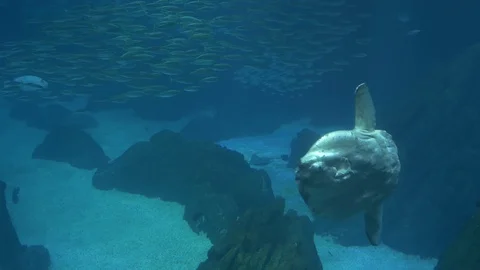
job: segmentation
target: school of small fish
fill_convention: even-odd
[[[355,61],[359,61],[368,56],[365,52],[371,38],[361,36],[360,30],[370,14],[357,12],[356,5],[343,0],[288,0],[279,2],[275,0],[228,0],[224,1],[202,0],[145,0],[120,3],[83,5],[70,8],[55,16],[31,18],[29,24],[36,34],[27,40],[0,44],[0,76],[3,81],[11,82],[24,75],[31,74],[48,83],[49,87],[36,86],[34,91],[25,91],[25,85],[5,83],[0,95],[6,98],[25,101],[34,101],[38,99],[55,100],[64,97],[87,97],[94,102],[124,103],[142,97],[165,98],[211,89],[216,82],[227,79],[233,79],[243,85],[257,87],[262,91],[281,96],[294,97],[311,88],[330,72],[341,72]],[[356,48],[345,53],[344,46]]]

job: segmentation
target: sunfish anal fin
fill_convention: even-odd
[[[365,231],[368,239],[371,245],[378,246],[381,242],[382,219],[383,213],[383,208],[382,203],[378,203],[373,205],[365,211],[364,217],[365,223]]]

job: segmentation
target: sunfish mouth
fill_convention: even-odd
[[[299,163],[295,172],[295,180],[297,184],[302,183],[300,182],[308,181],[309,177],[310,179],[312,175],[312,173],[311,169],[310,171],[311,165],[307,163]]]

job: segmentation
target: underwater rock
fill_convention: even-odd
[[[3,239],[0,242],[0,269],[13,269],[16,263],[14,258],[15,258],[17,254],[21,253],[21,244],[12,222],[7,208],[5,190],[6,192],[6,184],[2,181],[0,181],[0,239]]]
[[[57,128],[48,133],[41,144],[36,147],[32,154],[32,159],[41,159],[67,163],[74,167],[89,170],[104,167],[108,165],[109,159],[105,154],[100,145],[87,133],[81,130],[62,127],[61,128]]]
[[[466,225],[465,227],[459,234],[455,240],[440,257],[435,270],[455,270],[459,269],[464,270],[476,270],[480,269],[480,210],[478,210],[476,214],[472,218]]]
[[[21,102],[23,103],[18,103],[14,105],[11,109],[9,113],[9,117],[16,120],[22,121],[26,121],[31,117],[37,115],[41,113],[41,110],[39,106],[35,104],[31,103],[25,103]]]
[[[16,188],[13,188],[11,195],[11,199],[13,204],[18,204],[19,200],[20,188],[18,187],[14,187]]]
[[[198,270],[225,269],[237,270],[244,269],[289,270],[319,270],[323,268],[314,243],[314,232],[312,224],[307,216],[298,216],[296,212],[291,210],[284,214],[285,208],[285,200],[277,197],[275,201],[255,209],[248,210],[233,224],[228,229],[225,234],[208,252],[208,259],[199,265]]]
[[[28,246],[21,244],[15,229],[12,223],[6,204],[6,194],[5,196],[6,184],[2,181],[0,181],[0,260],[0,269],[11,270],[48,270],[51,263],[49,252],[45,247],[40,245]]]
[[[22,252],[19,256],[19,260],[18,264],[19,266],[18,270],[46,270],[50,269],[51,261],[50,255],[48,250],[45,246],[41,245],[33,245],[31,246],[23,246]]]
[[[48,131],[60,127],[66,127],[80,129],[94,128],[98,126],[98,123],[93,116],[86,113],[75,113],[59,104],[51,104],[44,106],[39,106],[35,104],[23,103],[19,103],[12,108],[9,114],[11,118],[22,121],[25,121],[28,126]]]
[[[225,128],[218,128],[222,126],[217,120],[210,117],[204,116],[200,116],[202,117],[197,117],[189,121],[185,126],[180,132],[182,135],[188,139],[194,140],[215,142],[231,136],[225,131]]]
[[[241,214],[249,208],[256,208],[273,201],[274,197],[269,176],[265,171],[252,169],[241,154],[212,143],[187,140],[179,134],[169,131],[162,131],[153,135],[150,140],[136,143],[106,167],[96,171],[91,182],[96,189],[107,190],[115,189],[120,191],[143,195],[152,198],[159,198],[165,201],[174,201],[186,206],[184,217],[194,231],[204,231],[213,243],[222,235],[222,231]]]
[[[25,119],[27,123],[30,127],[33,127],[45,130],[51,130],[63,125],[64,119],[68,118],[72,113],[71,111],[64,107],[58,104],[50,104],[46,106],[39,108],[39,113],[36,115],[31,115],[29,118]]]
[[[225,115],[219,114],[213,117],[207,116],[194,118],[180,131],[182,135],[189,139],[216,142],[216,141],[225,140],[237,137],[243,137],[254,136],[271,133],[282,124],[278,122],[271,122],[267,119],[248,119],[248,122],[243,119],[239,119],[239,116]]]
[[[173,102],[169,99],[149,99],[151,98],[131,100],[130,101],[128,106],[134,111],[136,115],[145,120],[162,121],[180,121],[183,117],[194,114],[201,111],[205,102],[200,101],[204,96],[192,95],[184,96],[180,107],[178,103]],[[95,103],[91,103],[86,107],[92,110],[103,110],[106,108],[105,104]]]
[[[60,121],[58,125],[60,126],[72,128],[77,129],[86,129],[95,128],[99,125],[98,124],[97,120],[92,116],[87,113],[75,112],[66,117],[61,121]]]
[[[320,134],[317,133],[310,129],[305,128],[298,132],[295,138],[293,138],[290,144],[290,154],[288,158],[288,168],[296,168],[300,161],[300,158],[305,155],[313,144],[320,138]]]
[[[231,224],[242,212],[234,198],[229,194],[224,194],[211,191],[209,188],[202,187],[195,192],[209,192],[204,196],[197,196],[200,194],[192,194],[192,198],[198,198],[195,203],[189,202],[186,208],[185,206],[184,218],[188,223],[192,230],[196,233],[206,232],[208,237],[213,241],[220,238]]]
[[[217,141],[240,137],[257,136],[272,133],[283,124],[288,123],[296,116],[291,107],[288,111],[278,104],[274,104],[269,100],[260,101],[258,97],[247,98],[242,91],[241,94],[230,94],[227,100],[223,101],[219,107],[215,107],[215,115],[199,117],[193,119],[181,130],[181,134],[189,139],[218,142]]]
[[[272,158],[268,157],[260,156],[257,154],[253,154],[250,159],[249,163],[254,166],[265,166],[271,163],[272,162]]]

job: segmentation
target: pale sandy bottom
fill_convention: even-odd
[[[21,241],[26,244],[45,244],[51,252],[54,270],[115,270],[131,269],[146,270],[194,270],[200,262],[206,259],[211,243],[206,237],[193,233],[183,219],[183,205],[112,191],[97,191],[91,185],[92,171],[79,170],[66,164],[31,159],[32,151],[43,139],[46,132],[27,127],[23,123],[11,120],[6,116],[7,112],[1,111],[0,148],[2,152],[0,159],[0,175],[10,188],[20,186],[20,203],[14,205],[9,202],[8,206]],[[385,246],[374,248],[341,247],[328,239],[316,236],[315,241],[326,270],[374,270],[390,269],[421,270],[433,269],[435,260],[421,260],[392,250]],[[179,130],[185,122],[173,123],[161,123],[141,120],[126,112],[110,112],[95,115],[101,126],[88,132],[101,144],[108,156],[115,158],[137,141],[147,139],[154,133],[164,128]],[[220,143],[245,154],[247,159],[253,152],[274,156],[287,153],[291,137],[299,130],[304,123],[297,123],[284,127],[270,136],[243,138],[225,141]],[[288,207],[297,209],[302,213],[308,213],[298,196],[293,185],[292,170],[285,169],[283,161],[277,160],[267,169],[272,178],[275,192],[287,197]]]

